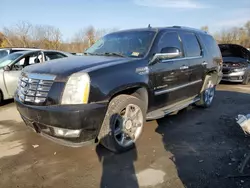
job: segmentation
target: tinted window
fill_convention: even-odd
[[[182,48],[181,43],[179,37],[179,35],[175,32],[170,32],[163,34],[159,41],[158,45],[158,49],[159,53],[162,49],[162,48],[171,47],[175,47],[179,49],[181,52],[182,50]]]
[[[66,56],[60,53],[52,52],[45,52],[44,55],[45,53],[46,60],[51,60],[61,58],[67,57]]]
[[[186,55],[188,57],[196,57],[201,55],[201,48],[196,36],[192,33],[183,33],[181,37],[182,39],[182,41],[185,47]]]
[[[217,43],[213,38],[212,36],[208,35],[201,35],[201,37],[205,46],[209,53],[210,54],[214,57],[221,57],[221,53]]]

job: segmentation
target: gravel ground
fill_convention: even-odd
[[[204,188],[213,187],[227,188],[250,187],[250,161],[243,173],[239,173],[239,167],[250,150],[250,138],[245,136],[241,129],[235,122],[235,117],[239,114],[245,114],[250,113],[250,86],[222,84],[218,87],[216,97],[212,107],[208,109],[192,108],[185,109],[176,115],[166,117],[157,121],[146,122],[142,138],[138,141],[137,148],[124,154],[115,155],[100,146],[92,145],[81,148],[70,148],[58,145],[41,137],[27,128],[21,120],[12,101],[7,102],[4,106],[0,107],[0,188],[30,188],[50,187],[57,188],[66,187],[89,188],[93,187],[120,188],[126,187],[131,188],[137,187],[174,188]]]

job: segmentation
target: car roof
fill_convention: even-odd
[[[28,51],[19,51],[12,53],[15,54],[20,54],[25,55],[36,52],[37,51],[37,52],[41,50],[31,50],[33,51],[26,50]]]
[[[72,55],[73,57],[73,55],[67,52],[55,50],[47,50],[35,49],[37,50],[33,50],[19,51],[13,53],[21,53],[22,55],[26,55],[31,53],[40,52],[40,51],[43,52],[56,52],[71,56]]]
[[[134,31],[155,31],[157,32],[169,30],[177,31],[175,30],[191,31],[196,33],[209,34],[205,31],[193,28],[181,26],[171,26],[169,27],[154,27],[140,28],[134,29],[122,30],[114,32],[113,33],[127,32]]]
[[[40,50],[37,48],[32,48],[18,47],[8,47],[6,48],[0,48],[0,50],[24,50],[22,51],[31,50],[29,51],[33,50],[31,51]]]

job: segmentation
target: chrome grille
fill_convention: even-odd
[[[19,79],[17,91],[17,95],[21,101],[25,102],[38,103],[42,103],[46,101],[48,94],[53,83],[55,77],[50,75],[30,74],[25,74],[23,73]]]

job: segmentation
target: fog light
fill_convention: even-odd
[[[82,129],[78,130],[72,130],[68,129],[58,128],[53,127],[55,137],[56,136],[63,137],[72,138],[76,138],[80,136],[81,130]]]

